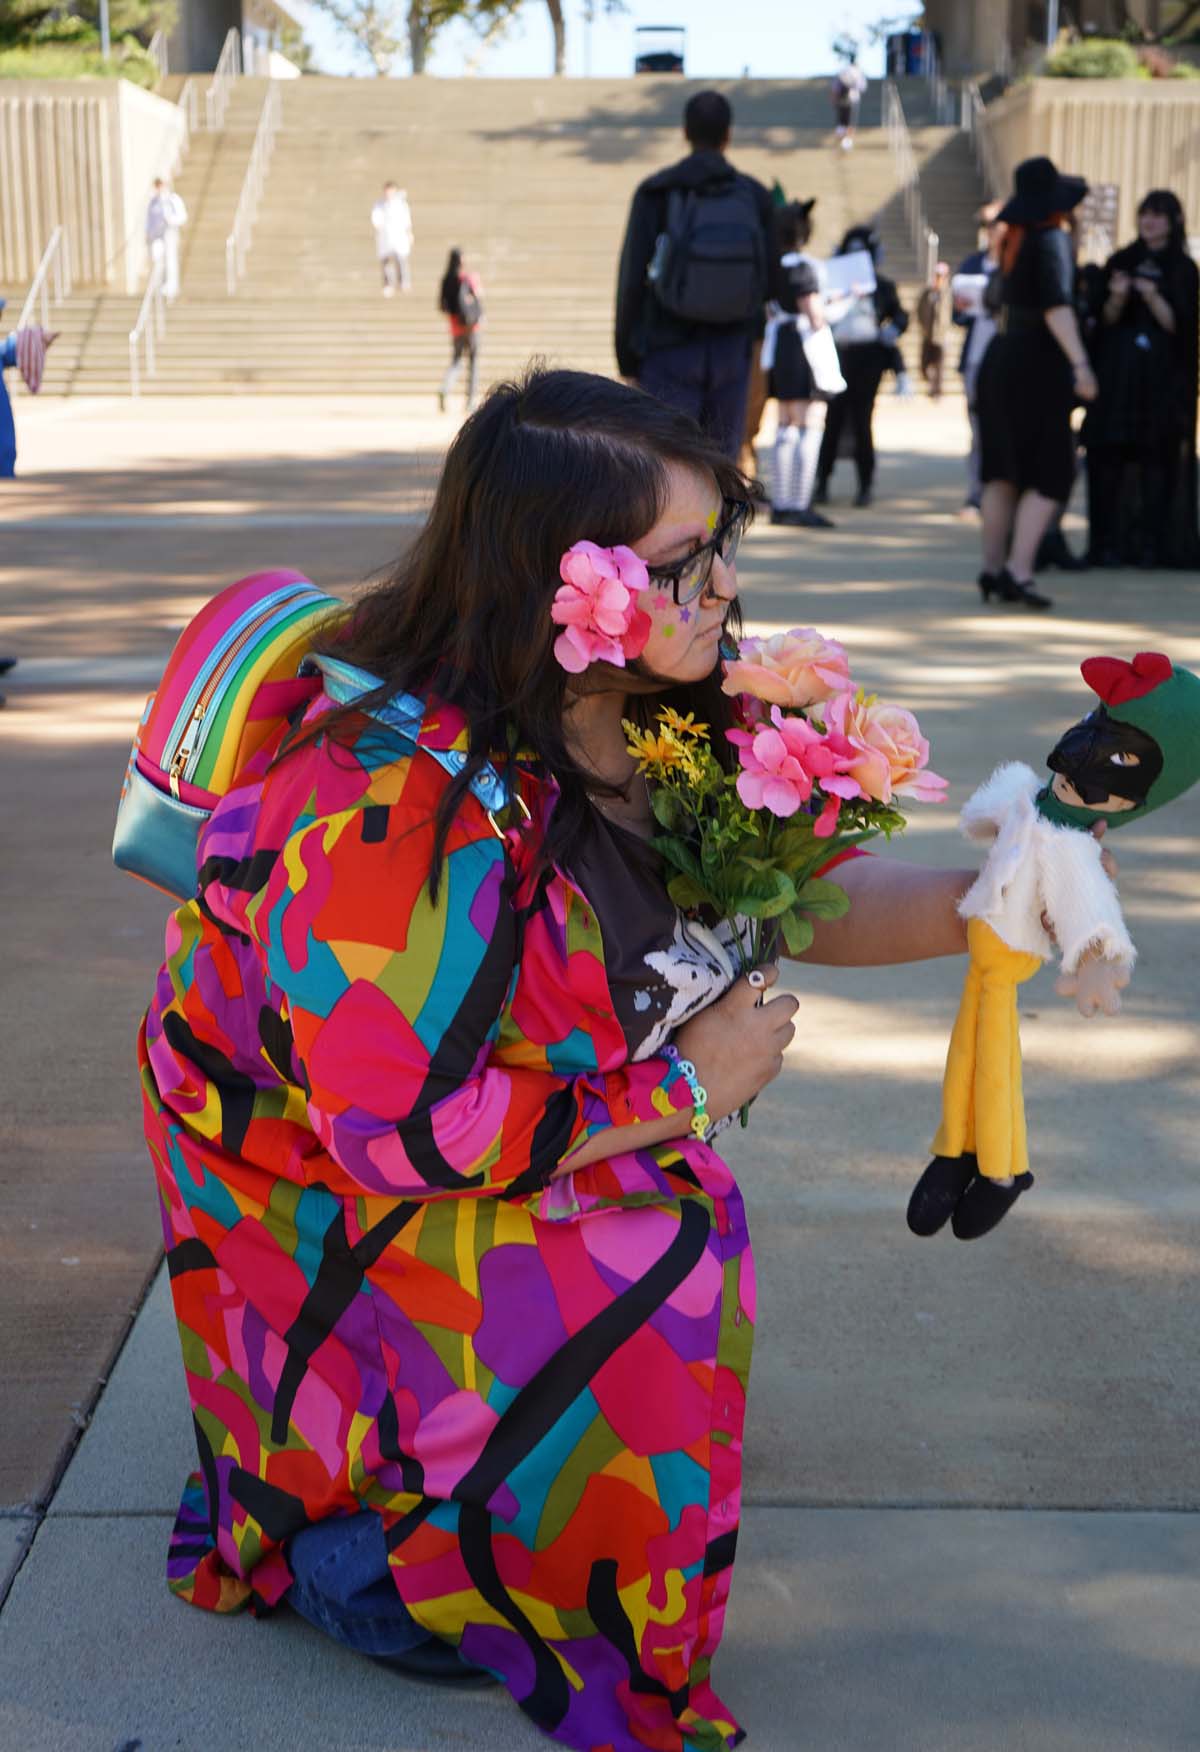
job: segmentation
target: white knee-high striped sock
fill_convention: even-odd
[[[795,499],[796,463],[801,437],[800,429],[794,425],[785,426],[781,424],[776,432],[773,463],[773,490],[772,503],[775,510],[797,509],[800,502]]]
[[[821,428],[809,425],[800,431],[795,453],[794,470],[794,482],[791,502],[795,509],[809,510],[814,489],[823,433]]]

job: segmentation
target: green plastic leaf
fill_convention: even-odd
[[[797,892],[796,907],[812,918],[832,919],[844,916],[850,907],[850,900],[845,890],[835,882],[819,878],[810,878]]]
[[[689,875],[680,873],[670,878],[667,884],[667,893],[676,906],[685,911],[692,911],[704,906],[712,904],[712,897],[706,889]]]
[[[780,927],[788,953],[792,955],[802,955],[811,945],[814,934],[814,928],[810,919],[799,915],[793,910],[783,915],[780,921]]]

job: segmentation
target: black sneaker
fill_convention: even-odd
[[[819,481],[815,488],[812,499],[812,504],[817,505],[826,505],[829,501],[828,483],[824,481]]]
[[[370,1657],[375,1663],[406,1676],[455,1687],[474,1687],[499,1684],[496,1676],[489,1670],[471,1665],[461,1659],[453,1646],[436,1637],[432,1637],[399,1654]]]
[[[808,509],[791,514],[792,520],[797,526],[816,529],[832,529],[836,527],[834,522],[810,507]]]
[[[859,489],[854,501],[856,508],[864,508],[871,505],[873,497],[872,490],[868,487],[864,487]]]

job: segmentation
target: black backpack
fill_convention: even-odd
[[[753,321],[763,305],[767,288],[766,252],[762,221],[752,185],[741,176],[707,189],[669,191],[665,231],[659,236],[647,276],[662,309],[689,323],[730,324]]]

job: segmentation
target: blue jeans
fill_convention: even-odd
[[[751,339],[744,330],[735,333],[717,332],[650,353],[643,359],[638,378],[640,387],[677,410],[691,416],[732,460],[736,460],[743,441],[749,384]]]
[[[319,1630],[369,1657],[398,1655],[432,1639],[429,1632],[414,1620],[404,1605],[389,1572],[386,1543],[379,1516],[369,1509],[355,1514],[323,1520],[296,1534],[289,1543],[288,1560],[295,1579],[286,1597],[288,1603]]]

